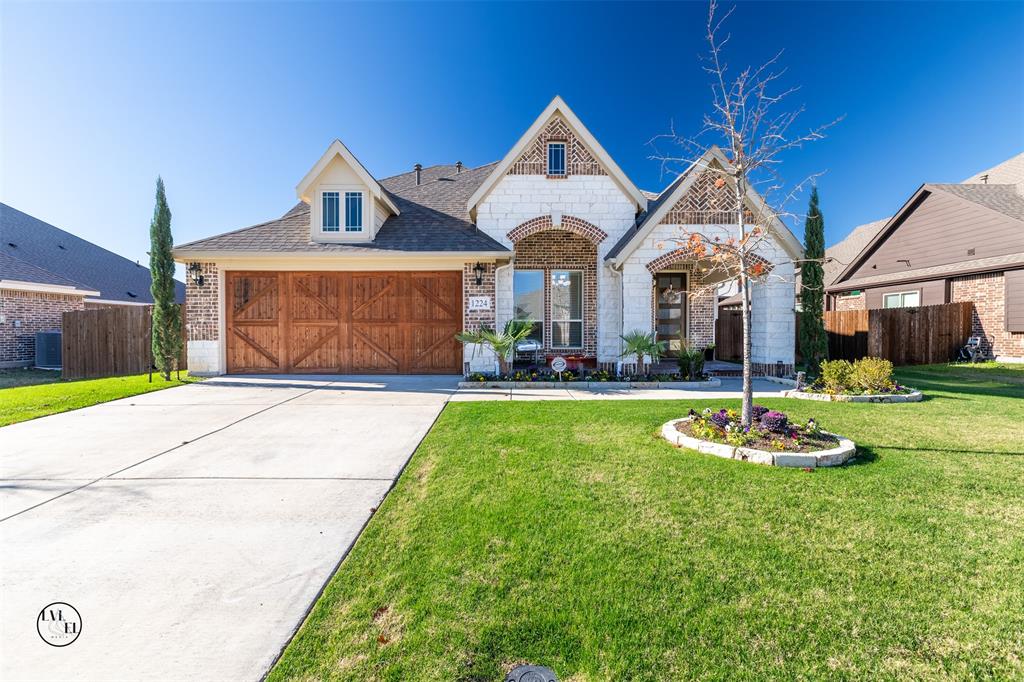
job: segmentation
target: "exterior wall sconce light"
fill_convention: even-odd
[[[193,262],[187,267],[188,274],[194,284],[200,287],[204,285],[204,277],[202,273],[202,265],[197,262]]]
[[[482,285],[483,277],[486,270],[485,266],[482,263],[478,262],[473,266],[473,272],[475,276],[475,284],[478,286]]]

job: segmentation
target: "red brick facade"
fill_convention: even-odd
[[[547,175],[547,142],[566,142],[566,173],[564,177],[571,175],[606,175],[605,170],[563,119],[556,117],[551,119],[548,123],[534,139],[523,153],[509,169],[507,175]]]
[[[514,244],[527,237],[542,231],[556,229],[572,233],[585,238],[594,244],[598,244],[607,238],[607,233],[585,220],[572,216],[562,216],[559,227],[554,227],[551,215],[544,215],[526,221],[507,233],[507,238]]]
[[[1005,315],[1005,285],[1003,273],[986,273],[951,279],[949,289],[951,302],[973,301],[975,309],[972,321],[972,335],[982,337],[982,348],[988,355],[1019,358],[1024,356],[1024,333],[1006,332]]]
[[[186,297],[185,301],[186,311],[187,339],[193,341],[217,341],[219,337],[219,322],[218,318],[219,304],[219,286],[218,269],[215,263],[201,263],[203,280],[203,285],[199,286],[194,283],[190,272],[186,280]]]
[[[484,269],[480,285],[476,284],[476,274],[474,270],[476,263],[466,263],[463,268],[463,294],[464,316],[463,328],[470,331],[478,329],[483,326],[495,328],[496,324],[495,263],[482,263]],[[488,310],[470,310],[471,297],[487,297],[491,303]]]
[[[33,364],[35,359],[35,333],[42,331],[61,330],[63,312],[84,309],[84,301],[83,296],[10,290],[0,290],[0,314],[4,315],[4,320],[0,325],[0,366],[21,366]]]
[[[566,353],[581,352],[587,356],[596,356],[597,345],[597,248],[589,239],[565,230],[552,229],[540,232],[536,232],[518,241],[515,246],[515,270],[542,270],[544,274],[544,306],[545,310],[544,337],[545,351]],[[551,348],[551,273],[555,270],[583,271],[583,345],[582,349]]]

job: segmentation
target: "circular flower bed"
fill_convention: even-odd
[[[672,444],[725,458],[734,459],[768,465],[810,468],[843,464],[856,454],[854,442],[821,429],[813,418],[802,424],[790,420],[785,413],[754,405],[752,427],[741,427],[738,411],[723,409],[715,412],[709,408],[700,413],[690,410],[689,416],[668,422],[662,426],[662,436]]]

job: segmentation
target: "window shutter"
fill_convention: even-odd
[[[1004,302],[1006,331],[1013,332],[1024,332],[1024,270],[1004,272]]]

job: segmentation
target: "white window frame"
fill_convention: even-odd
[[[552,293],[554,289],[554,274],[563,272],[568,274],[579,273],[580,277],[579,306],[580,318],[555,319],[554,314],[554,296],[551,292],[548,310],[548,315],[551,328],[551,349],[566,350],[574,350],[583,348],[585,336],[585,279],[586,275],[585,271],[580,269],[552,268],[547,271],[547,275],[550,281],[550,289]],[[580,345],[555,345],[555,336],[554,327],[555,323],[580,323]]]
[[[320,191],[320,231],[329,234],[339,234],[343,223],[342,217],[343,205],[342,197],[344,193],[340,190],[332,189],[325,189]],[[338,204],[337,213],[338,225],[328,226],[326,222],[327,213],[325,209],[325,203],[328,199],[328,195],[335,195],[333,198],[337,200]]]
[[[358,190],[346,190],[342,192],[342,201],[341,206],[343,210],[342,214],[343,218],[340,222],[343,227],[344,233],[349,235],[356,234],[361,234],[365,229],[365,221],[366,209],[365,192]],[[359,196],[359,202],[360,222],[358,226],[348,224],[348,208],[347,204],[350,196]]]
[[[568,146],[567,141],[557,140],[547,142],[546,147],[546,157],[545,161],[546,171],[546,175],[553,177],[567,177],[568,155]],[[550,165],[551,157],[551,146],[558,145],[562,147],[562,169],[560,173],[553,173]]]
[[[346,184],[324,184],[319,187],[317,191],[319,206],[314,229],[314,239],[317,235],[329,240],[364,239],[371,234],[368,228],[368,211],[372,212],[374,203],[365,187],[360,185]],[[356,229],[349,229],[346,225],[346,194],[359,193],[362,201],[361,216],[362,224]],[[331,193],[338,194],[338,228],[325,228],[324,196]]]
[[[901,308],[920,307],[921,303],[921,290],[908,290],[910,291],[892,292],[883,294],[882,298],[883,308],[888,309]],[[898,305],[888,306],[888,299],[894,296],[899,296]],[[906,296],[916,296],[918,300],[914,303],[909,305],[906,301]]]

